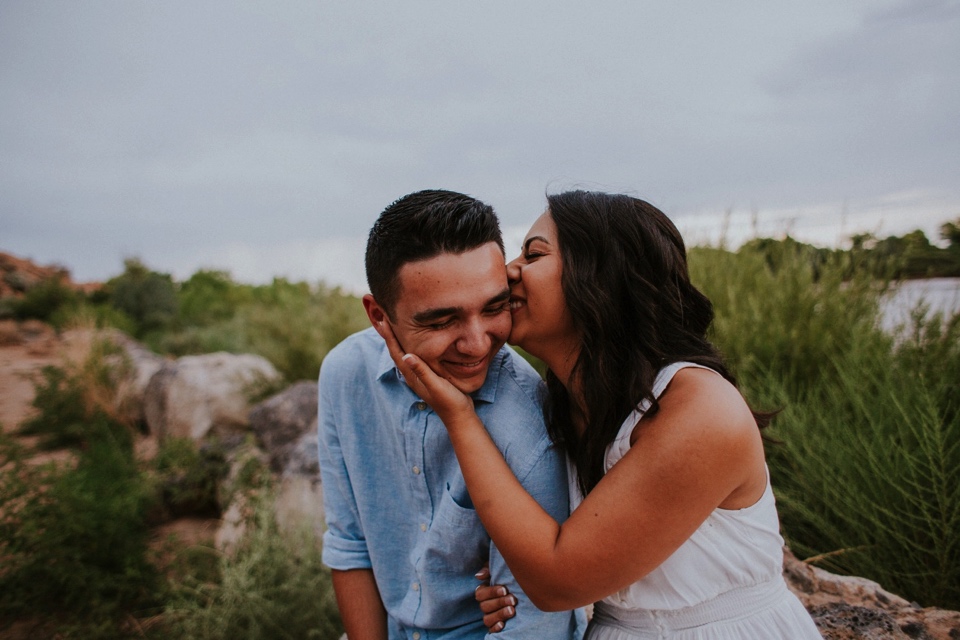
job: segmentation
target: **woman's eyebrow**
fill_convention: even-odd
[[[533,242],[538,240],[548,245],[551,243],[544,237],[540,236],[534,236],[527,239],[524,243],[523,247],[524,251],[529,251],[529,245]]]

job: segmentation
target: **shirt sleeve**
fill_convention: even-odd
[[[491,584],[504,584],[517,599],[516,616],[507,622],[503,631],[485,636],[490,640],[517,640],[531,638],[578,640],[582,637],[586,621],[583,610],[556,612],[544,612],[536,608],[520,587],[496,546],[491,542],[490,559]],[[525,476],[519,479],[524,488],[553,518],[562,523],[569,514],[566,467],[562,456],[545,435],[547,442]]]
[[[321,367],[318,388],[318,438],[321,484],[327,528],[323,536],[322,559],[325,565],[335,570],[369,569],[372,565],[355,498],[341,447],[340,428],[349,423],[343,416],[343,406],[335,396],[336,382],[332,377],[324,375],[325,367]]]

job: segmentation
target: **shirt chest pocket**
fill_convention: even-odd
[[[464,502],[469,504],[469,498],[456,500],[451,492],[451,488],[448,484],[440,499],[432,524],[427,532],[428,538],[424,554],[425,564],[430,572],[466,574],[472,577],[489,558],[489,539],[475,510],[471,507],[461,506]]]

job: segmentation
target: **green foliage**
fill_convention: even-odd
[[[101,439],[110,438],[130,448],[132,444],[131,426],[124,423],[118,416],[115,409],[116,390],[119,379],[129,372],[129,364],[118,347],[108,340],[98,339],[91,344],[89,353],[82,363],[68,363],[65,367],[46,366],[41,371],[41,379],[36,383],[33,404],[38,413],[20,426],[19,434],[40,436],[39,447],[47,449],[66,447],[82,447]]]
[[[744,385],[771,377],[787,388],[792,398],[802,397],[803,391],[820,378],[835,356],[857,349],[863,343],[891,343],[876,326],[881,286],[861,275],[845,281],[850,266],[841,256],[814,256],[785,245],[760,249],[748,245],[736,253],[710,248],[693,248],[689,253],[691,279],[713,302],[716,315],[710,335]]]
[[[769,434],[782,443],[768,445],[768,460],[786,539],[798,556],[812,556],[826,569],[868,577],[912,600],[955,609],[960,607],[960,481],[960,344],[960,318],[927,317],[923,307],[915,311],[912,325],[899,336],[887,336],[878,329],[879,298],[884,288],[862,276],[846,255],[815,253],[792,243],[753,243],[734,253],[713,249],[694,249],[689,253],[693,280],[713,300],[717,316],[711,334],[734,368],[747,398],[761,409],[783,408]]]
[[[190,317],[203,320],[166,335],[161,344],[161,349],[179,355],[217,351],[254,353],[266,357],[281,373],[287,381],[316,378],[323,358],[329,350],[347,336],[368,324],[359,300],[336,289],[277,278],[268,285],[255,286],[231,284],[226,275],[206,273],[184,291],[191,291]],[[220,305],[214,292],[220,292],[227,296],[226,302]]]
[[[30,465],[12,443],[4,442],[0,470],[0,555],[5,559],[0,574],[0,623],[20,617],[48,618],[83,637],[103,637],[104,621],[116,621],[132,612],[144,613],[161,605],[159,576],[147,559],[148,532],[144,518],[151,496],[127,447],[106,437],[92,442],[79,453],[75,468]]]
[[[253,286],[235,284],[229,274],[222,271],[201,270],[192,275],[191,278],[181,284],[179,289],[180,307],[180,322],[185,326],[205,327],[229,320],[241,305],[252,300]]]
[[[158,452],[151,464],[163,510],[163,519],[188,515],[219,515],[218,492],[219,481],[227,475],[228,467],[222,448],[212,445],[197,446],[192,440],[184,438],[167,438],[161,442]]]
[[[789,544],[798,554],[822,556],[821,565],[831,570],[869,577],[890,590],[925,604],[960,609],[960,489],[960,415],[942,400],[957,378],[949,379],[909,366],[911,359],[877,349],[861,351],[835,363],[835,374],[824,378],[807,403],[791,403],[776,422],[774,433],[785,445],[770,449],[773,481],[778,494],[783,527]],[[956,371],[958,358],[949,365]]]
[[[137,259],[127,259],[125,263],[125,269],[123,274],[112,279],[106,285],[112,305],[134,320],[136,327],[135,336],[142,339],[154,332],[168,328],[177,318],[179,303],[175,286],[170,275],[155,272],[150,270]]]
[[[942,239],[948,242],[948,249],[954,251],[960,250],[960,217],[957,220],[944,223],[940,228],[940,235]]]
[[[170,636],[207,640],[240,638],[269,640],[310,638],[336,640],[343,633],[328,569],[323,566],[316,535],[307,529],[296,532],[283,531],[278,528],[270,507],[271,496],[267,493],[256,502],[244,537],[235,553],[221,555],[220,581],[216,583],[187,582],[169,609]]]
[[[60,326],[56,321],[62,318],[65,312],[76,307],[82,303],[83,296],[65,284],[62,277],[55,277],[46,279],[27,289],[23,297],[12,303],[13,316],[18,319],[39,319]]]

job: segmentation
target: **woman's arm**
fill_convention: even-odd
[[[402,354],[395,340],[388,341],[394,358],[412,389],[433,407],[446,425],[477,513],[521,586],[537,607],[546,610],[566,610],[592,603],[638,580],[658,566],[692,534],[715,508],[742,501],[745,507],[760,497],[766,482],[762,446],[753,417],[737,390],[715,373],[694,369],[680,371],[660,400],[661,409],[655,416],[643,419],[634,431],[635,445],[603,479],[561,527],[522,489],[474,412],[470,400],[414,356]]]

